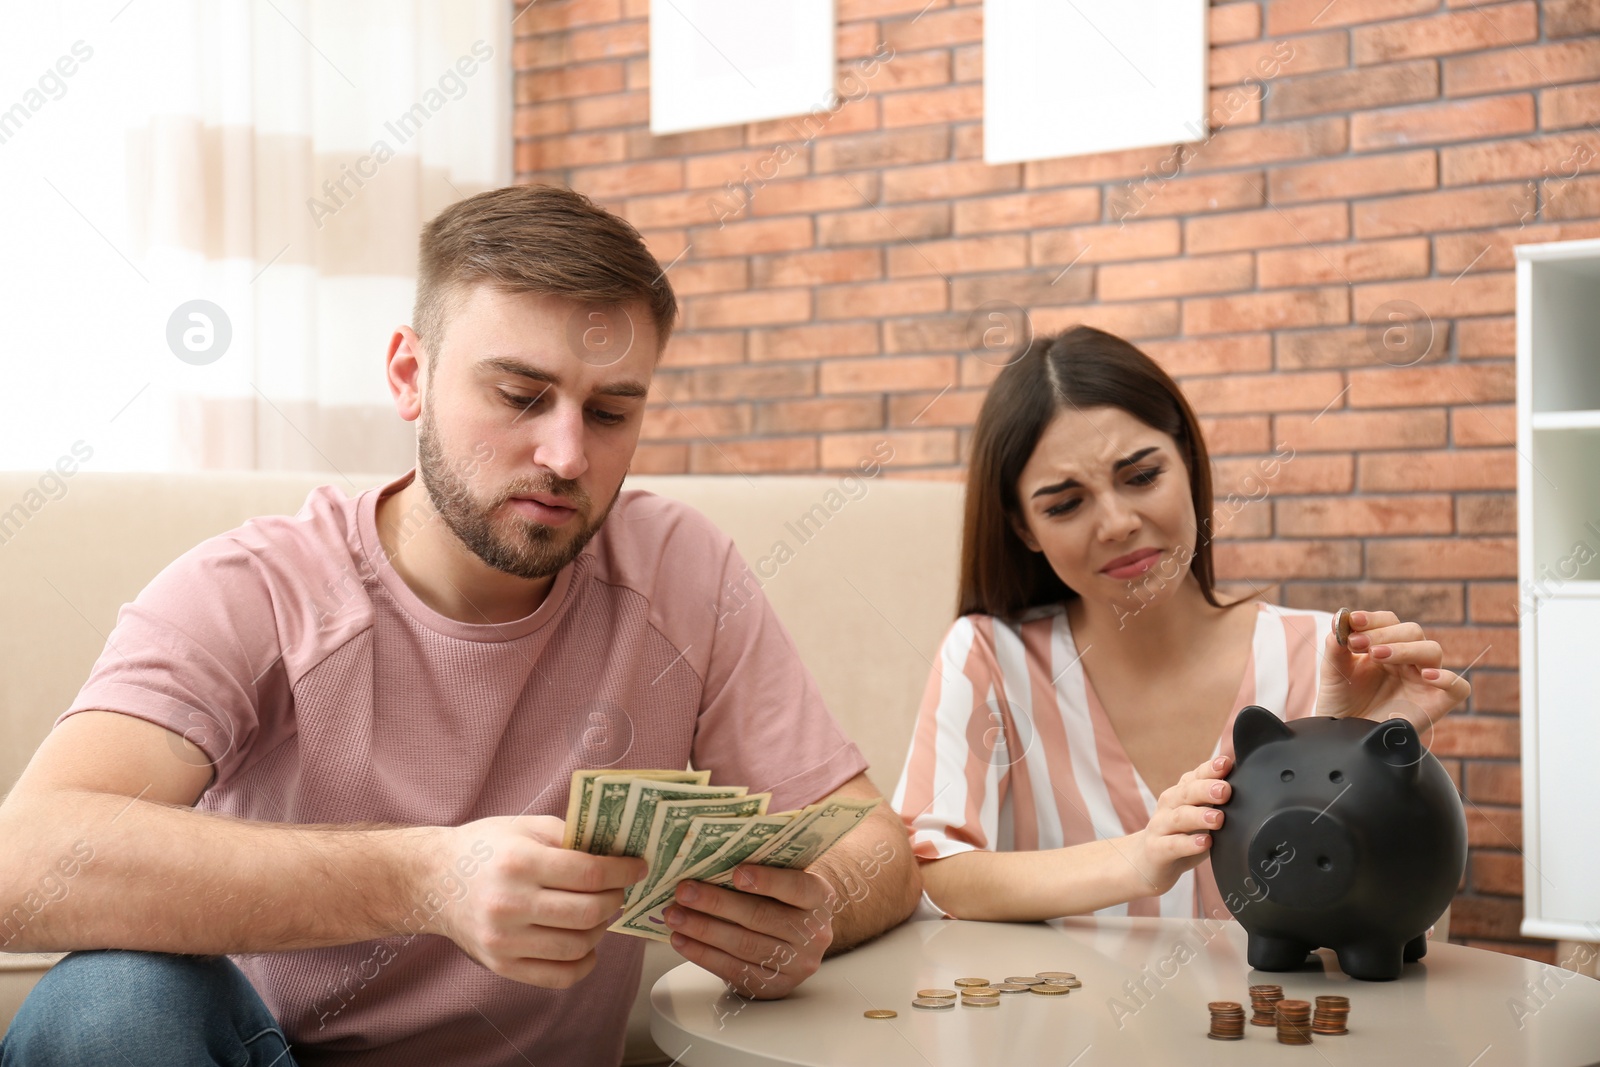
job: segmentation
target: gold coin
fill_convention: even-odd
[[[994,987],[979,987],[963,989],[961,994],[963,998],[980,998],[984,999],[997,998],[1001,995],[1000,990]]]
[[[1045,981],[1058,981],[1075,979],[1076,975],[1070,972],[1052,971],[1046,972],[1037,972],[1036,977]]]
[[[1333,622],[1333,631],[1339,644],[1346,647],[1352,630],[1350,609],[1342,607],[1335,614]]]
[[[1032,987],[1028,984],[1010,982],[1006,982],[990,987],[1003,994],[1016,994],[1027,993]]]
[[[935,988],[919,990],[917,994],[918,998],[937,999],[954,999],[957,995],[956,991],[952,990]]]
[[[1005,983],[1010,983],[1031,986],[1045,981],[1045,979],[1034,976],[1014,976],[1005,978]]]
[[[872,1009],[864,1012],[864,1017],[870,1019],[889,1019],[897,1017],[897,1012],[887,1009]]]
[[[980,987],[984,987],[989,985],[989,980],[984,978],[971,977],[956,979],[954,985],[961,988]]]
[[[1050,996],[1062,996],[1070,993],[1070,987],[1061,984],[1048,982],[1030,987],[1030,991],[1035,994]]]
[[[991,997],[962,997],[963,1006],[974,1007],[985,1007],[998,1006],[999,999],[998,995]]]
[[[951,999],[935,998],[924,998],[920,997],[912,1000],[912,1006],[917,1009],[926,1010],[936,1010],[953,1009],[955,1001]]]

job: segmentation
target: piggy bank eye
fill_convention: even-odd
[[[1329,777],[1329,781],[1336,783],[1342,782],[1344,778],[1342,771],[1336,769],[1330,772]]]
[[[1284,769],[1280,775],[1280,779],[1284,782],[1289,782],[1294,780],[1295,775],[1293,771],[1289,769]]]

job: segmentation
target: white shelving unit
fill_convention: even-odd
[[[1517,357],[1518,525],[1525,915],[1520,929],[1524,936],[1600,942],[1600,673],[1600,441],[1600,239],[1517,246]]]

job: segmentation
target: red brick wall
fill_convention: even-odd
[[[1043,333],[1084,321],[1135,340],[1177,377],[1205,421],[1219,476],[1220,575],[1294,606],[1384,605],[1425,624],[1475,684],[1471,706],[1439,727],[1431,744],[1464,788],[1473,854],[1453,915],[1453,939],[1551,959],[1551,944],[1519,940],[1521,859],[1515,560],[1513,244],[1600,235],[1600,5],[1593,0],[1274,0],[1215,3],[1211,15],[1212,136],[1203,143],[990,167],[981,162],[982,4],[944,0],[838,0],[842,107],[810,117],[662,137],[648,133],[647,0],[540,0],[516,20],[517,180],[569,183],[634,221],[666,265],[684,309],[662,369],[635,470],[655,472],[813,472],[848,468],[887,437],[893,476],[958,477],[970,426],[1000,358],[984,347],[979,304],[1013,300]]]

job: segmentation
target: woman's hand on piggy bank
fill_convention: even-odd
[[[1426,734],[1432,724],[1466,700],[1472,689],[1466,679],[1442,667],[1442,648],[1438,642],[1428,639],[1419,623],[1401,621],[1392,611],[1351,611],[1348,646],[1341,645],[1332,632],[1324,638],[1325,646],[1316,714],[1340,717],[1363,717],[1379,721],[1396,717],[1407,718],[1420,734]]]
[[[1211,832],[1222,825],[1224,816],[1220,808],[1231,797],[1231,785],[1223,779],[1233,769],[1234,761],[1230,756],[1219,756],[1183,774],[1177,783],[1162,792],[1146,828],[1132,835],[1142,852],[1135,863],[1150,893],[1163,893],[1170,889],[1182,874],[1207,858],[1212,841]]]

